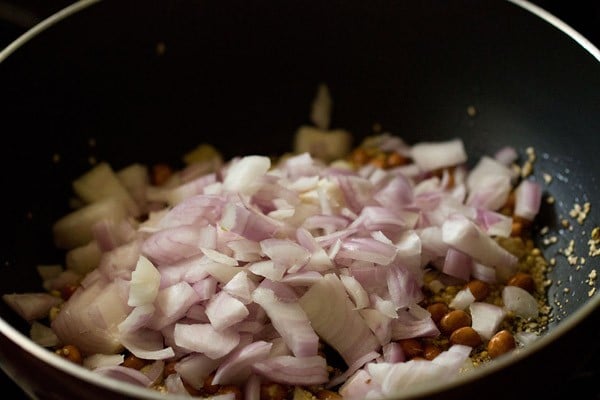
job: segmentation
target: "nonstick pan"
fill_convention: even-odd
[[[529,147],[538,155],[532,177],[541,182],[552,176],[543,196],[555,199],[544,203],[534,228],[546,232],[534,236],[546,259],[556,259],[547,296],[554,312],[547,334],[529,347],[446,386],[435,383],[407,397],[460,398],[471,395],[499,398],[549,395],[598,348],[599,300],[593,275],[599,266],[598,257],[589,255],[591,231],[599,224],[600,188],[597,181],[600,122],[600,51],[575,32],[561,29],[548,14],[523,1],[305,1],[189,1],[82,1],[34,29],[0,54],[0,98],[4,144],[1,165],[3,185],[4,232],[0,250],[1,293],[40,291],[36,265],[61,263],[64,255],[52,245],[51,224],[68,211],[72,181],[97,161],[109,161],[116,169],[134,162],[149,164],[165,162],[177,165],[185,152],[202,142],[212,143],[227,158],[242,154],[281,154],[290,149],[296,128],[308,121],[309,107],[318,83],[327,82],[334,100],[333,125],[352,131],[356,143],[371,133],[374,122],[410,142],[462,138],[472,161],[505,145],[514,146],[524,158]],[[35,399],[164,398],[158,394],[99,377],[59,358],[27,339],[28,326],[4,304],[0,304],[0,362],[4,371]],[[592,205],[586,218],[569,230],[560,223],[576,205]],[[563,254],[571,241],[579,261],[573,266]]]

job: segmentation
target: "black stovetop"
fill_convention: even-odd
[[[8,44],[31,26],[74,1],[68,0],[0,0],[0,50]],[[600,47],[600,1],[578,0],[531,0],[531,2],[547,10],[569,25],[598,47]],[[585,393],[587,399],[600,399],[600,388],[597,383],[600,379],[600,353],[589,358],[582,368],[576,369],[568,379],[566,384],[552,389],[552,398],[568,398],[574,394],[575,387],[578,393]],[[9,398],[16,400],[29,399],[15,383],[6,376],[0,368],[0,386],[4,394],[9,394]]]

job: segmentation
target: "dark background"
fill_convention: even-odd
[[[73,2],[65,0],[0,0],[0,50],[26,30],[48,16]],[[572,27],[596,46],[600,47],[600,1],[535,0],[530,2],[545,9]],[[556,398],[571,395],[576,387],[578,393],[586,393],[585,399],[600,399],[600,391],[597,382],[600,377],[599,355],[591,358],[590,362],[581,369],[575,370],[569,379],[571,384],[556,388]],[[0,386],[8,397],[15,400],[27,398],[14,383],[3,374],[0,369]]]

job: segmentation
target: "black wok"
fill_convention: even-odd
[[[508,144],[516,147],[523,156],[527,147],[534,147],[538,156],[533,176],[541,181],[545,172],[555,178],[544,190],[556,200],[544,205],[536,227],[548,226],[559,242],[547,247],[536,237],[547,258],[556,257],[557,263],[549,277],[553,282],[548,294],[554,317],[545,336],[523,351],[484,368],[451,385],[432,384],[426,392],[412,393],[413,397],[463,398],[471,394],[495,397],[547,395],[598,348],[599,295],[591,295],[588,274],[599,266],[598,258],[587,256],[589,233],[599,223],[600,188],[597,181],[600,122],[600,52],[574,31],[569,35],[529,9],[531,4],[505,1],[305,1],[168,1],[80,2],[73,14],[30,32],[29,37],[0,54],[0,100],[4,143],[1,164],[3,187],[4,233],[0,251],[1,293],[41,290],[35,265],[61,263],[63,255],[52,246],[51,224],[67,212],[72,180],[90,167],[90,159],[108,161],[118,169],[130,163],[180,162],[181,155],[199,143],[211,142],[228,158],[242,153],[279,154],[290,149],[295,128],[308,121],[309,105],[318,82],[327,82],[335,102],[333,124],[352,131],[356,143],[371,132],[375,122],[411,142],[462,137],[472,160]],[[160,395],[100,378],[49,353],[26,339],[28,326],[4,304],[0,304],[0,365],[32,398],[140,398]],[[559,222],[576,203],[593,205],[587,218],[571,232],[563,230]],[[576,252],[587,259],[577,270],[556,252],[574,239]],[[475,118],[466,112],[469,105],[477,110]],[[155,50],[164,44],[164,55]]]

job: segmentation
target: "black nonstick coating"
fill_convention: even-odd
[[[203,142],[214,144],[227,158],[245,153],[278,154],[291,149],[294,131],[308,120],[310,103],[320,82],[328,83],[334,102],[333,125],[352,131],[358,143],[377,124],[410,142],[462,137],[473,164],[481,154],[491,154],[505,145],[515,146],[524,158],[528,146],[536,150],[534,178],[543,182],[544,174],[554,178],[545,188],[545,197],[553,196],[554,204],[545,202],[536,228],[549,227],[549,233],[537,240],[548,258],[555,257],[557,264],[549,276],[553,283],[548,292],[555,318],[551,330],[589,301],[589,273],[598,267],[598,257],[588,257],[588,242],[592,229],[599,224],[600,191],[596,176],[600,165],[600,65],[597,59],[558,29],[516,5],[503,1],[359,1],[187,1],[100,2],[46,30],[0,64],[0,105],[3,156],[1,160],[5,235],[0,248],[1,293],[40,290],[34,265],[63,262],[63,254],[54,250],[49,226],[67,211],[71,180],[91,166],[90,161],[107,160],[117,169],[130,163],[181,162],[182,154]],[[545,361],[548,375],[564,372],[560,341],[522,371],[538,368]],[[589,217],[569,231],[559,223],[576,204],[591,203]],[[588,318],[573,334],[577,345],[597,346],[591,339],[597,332]],[[572,239],[575,253],[586,260],[571,266],[561,252]],[[25,331],[26,325],[0,303],[1,317]],[[548,236],[557,236],[557,244],[543,245]],[[508,379],[518,379],[517,368],[507,373]],[[475,107],[476,116],[468,115],[467,107]]]

